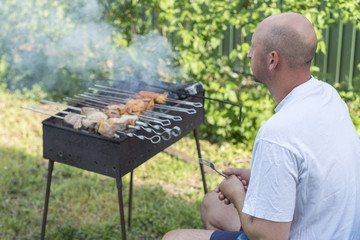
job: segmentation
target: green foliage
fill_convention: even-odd
[[[107,0],[106,5],[106,20],[121,30],[118,37],[120,40],[119,44],[130,44],[133,40],[134,34],[145,34],[155,29],[168,39],[173,45],[174,50],[179,53],[175,63],[184,67],[185,71],[195,80],[203,82],[207,90],[206,96],[234,102],[243,105],[243,123],[239,126],[238,119],[238,109],[231,106],[212,102],[206,102],[206,125],[200,130],[207,139],[245,141],[245,142],[253,140],[257,130],[263,121],[272,114],[274,102],[263,87],[243,86],[247,79],[250,67],[246,57],[250,47],[249,41],[258,23],[267,16],[278,13],[292,11],[304,14],[314,25],[319,41],[318,50],[326,54],[326,47],[322,34],[322,30],[340,21],[356,23],[357,28],[360,28],[358,18],[360,11],[358,1],[343,1],[325,0],[306,1],[286,0],[255,1],[243,0],[239,1],[223,0],[180,1],[176,0],[168,1],[163,0],[145,1],[137,1]],[[226,54],[220,47],[226,32],[233,27],[240,30],[237,42],[232,51]],[[236,64],[238,71],[234,70]]]
[[[200,128],[204,133],[205,138],[213,141],[226,140],[234,143],[238,142],[242,142],[246,144],[247,148],[251,148],[252,145],[258,130],[263,123],[274,113],[275,103],[267,89],[262,85],[252,83],[248,83],[244,86],[237,86],[234,84],[227,83],[223,89],[219,83],[214,81],[210,83],[210,89],[208,93],[211,97],[238,103],[242,106],[242,118],[240,123],[239,120],[239,108],[228,104],[217,103],[209,101],[207,102],[206,107],[207,111],[212,112],[216,112],[216,114],[209,114],[206,119],[206,124]],[[205,135],[210,132],[212,134]]]
[[[360,135],[360,113],[359,109],[360,103],[360,94],[359,92],[340,90],[338,90],[340,95],[345,102],[346,102],[349,109],[350,116],[356,128],[359,135]]]
[[[282,0],[255,1],[245,0],[236,1],[226,0],[195,0],[191,1],[169,0],[134,0],[130,1],[118,0],[77,0],[73,1],[63,0],[50,1],[44,0],[0,0],[2,29],[0,33],[0,83],[12,90],[19,89],[34,98],[39,98],[46,93],[48,98],[60,99],[83,91],[89,86],[91,78],[117,78],[116,70],[120,72],[120,76],[136,63],[142,66],[139,71],[143,75],[160,76],[148,74],[145,69],[148,64],[141,62],[142,58],[153,55],[158,62],[156,54],[150,51],[148,55],[139,55],[133,46],[144,35],[157,32],[171,42],[175,57],[167,55],[164,62],[173,57],[175,67],[180,67],[184,72],[180,73],[171,68],[166,75],[180,74],[178,81],[201,81],[207,90],[206,96],[234,102],[243,105],[242,125],[238,123],[238,109],[229,105],[206,101],[206,126],[201,129],[202,136],[212,140],[225,140],[245,142],[253,140],[256,132],[261,123],[271,115],[274,104],[269,95],[262,87],[249,85],[250,64],[246,57],[249,50],[251,36],[259,22],[266,17],[273,14],[290,11],[302,13],[313,23],[319,40],[318,50],[326,54],[326,47],[322,34],[322,30],[335,24],[339,21],[355,23],[360,29],[360,14],[359,1],[342,0],[310,1]],[[225,34],[237,28],[230,49],[221,49]],[[160,47],[155,40],[150,48]],[[132,63],[122,67],[118,65],[128,61]],[[118,51],[128,47],[125,51]]]

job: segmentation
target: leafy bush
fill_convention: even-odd
[[[322,35],[322,30],[341,20],[345,22],[356,22],[358,29],[360,24],[356,19],[360,12],[357,4],[351,1],[304,1],[286,0],[254,1],[244,0],[240,1],[222,0],[180,1],[175,0],[133,1],[110,0],[106,1],[106,20],[120,30],[118,38],[121,44],[130,44],[135,34],[145,34],[155,29],[169,40],[178,54],[177,64],[183,66],[185,71],[196,81],[201,81],[206,87],[208,97],[231,101],[243,105],[243,122],[240,126],[238,122],[238,110],[230,105],[226,105],[213,102],[206,102],[206,125],[201,128],[204,138],[213,140],[252,141],[260,125],[273,113],[274,103],[266,90],[261,86],[246,86],[247,77],[250,69],[246,56],[250,48],[249,40],[258,23],[265,17],[277,13],[291,11],[302,13],[313,23],[319,40],[318,51],[326,52],[326,47]],[[226,33],[231,28],[241,29],[239,35],[234,37],[236,44],[231,51],[219,49]],[[234,64],[238,71],[234,71]]]
[[[347,104],[351,118],[360,137],[360,110],[359,105],[360,107],[360,94],[358,91],[357,93],[352,91],[338,90],[340,95],[342,98]]]
[[[207,139],[246,141],[253,139],[256,131],[263,121],[271,115],[274,104],[266,90],[260,86],[249,85],[248,77],[251,71],[246,57],[250,47],[249,41],[258,23],[267,16],[281,12],[294,11],[304,14],[314,25],[319,41],[318,51],[326,52],[325,42],[322,37],[322,30],[339,21],[355,23],[360,28],[358,3],[353,1],[317,0],[312,1],[278,0],[261,1],[201,0],[186,1],[174,0],[147,0],[141,1],[105,0],[77,1],[59,0],[50,1],[42,0],[9,0],[0,2],[4,13],[0,17],[2,28],[0,35],[0,81],[10,89],[34,89],[26,92],[38,98],[40,89],[47,93],[49,98],[58,99],[80,92],[90,85],[90,78],[114,78],[128,76],[141,76],[163,77],[169,81],[200,81],[206,86],[206,96],[230,101],[243,105],[243,124],[238,124],[238,110],[231,106],[212,102],[206,102],[206,127],[202,127],[201,132]],[[156,34],[172,44],[173,54],[158,55],[153,49],[168,46],[155,38],[150,38],[151,44],[145,48],[134,49],[144,35],[155,36]],[[174,64],[174,68],[168,68],[167,73],[148,74],[149,65],[141,60],[150,56],[155,57],[149,61],[157,64],[150,67],[157,70],[160,65],[169,65]],[[230,32],[236,29],[230,49],[221,49],[225,34]],[[138,73],[127,71],[136,64],[140,66]],[[120,65],[128,61],[128,65]],[[181,75],[177,78],[174,73]],[[146,54],[140,55],[141,51]]]

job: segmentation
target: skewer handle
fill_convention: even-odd
[[[150,112],[154,115],[156,115],[166,118],[171,119],[175,121],[182,121],[182,120],[181,116],[175,116],[168,114],[157,112]],[[148,116],[148,114],[144,115],[147,116]]]
[[[28,105],[31,107],[36,109],[40,109],[48,111],[53,111],[64,114],[69,114],[69,113],[68,111],[64,111],[56,109],[49,108],[38,106],[32,105]],[[82,117],[86,117],[85,115],[81,115]],[[58,116],[57,114],[56,116]]]
[[[151,137],[147,137],[142,135],[138,135],[134,133],[127,133],[120,131],[118,131],[118,132],[126,135],[130,137],[136,137],[140,139],[141,140],[145,140],[145,139],[150,141],[154,144],[156,144],[160,142],[161,141],[161,137],[159,135],[155,135]]]
[[[51,104],[53,105],[65,107],[73,110],[80,111],[81,111],[81,108],[71,106],[59,103],[46,100],[40,100],[41,103]]]
[[[63,117],[53,114],[48,113],[34,109],[25,107],[21,107],[24,109],[40,113],[46,115],[61,119],[64,119],[64,117]]]
[[[203,107],[203,104],[199,102],[194,102],[192,105],[192,106],[197,107]]]

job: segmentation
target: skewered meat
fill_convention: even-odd
[[[157,93],[149,91],[141,91],[136,94],[144,98],[149,98],[153,99],[156,103],[163,104],[166,102],[168,96],[169,95],[165,93],[163,94]]]
[[[153,110],[154,106],[154,100],[150,98],[139,98],[135,99],[131,99],[127,101],[126,105],[127,107],[128,113],[137,113],[141,114],[145,111],[149,111]]]
[[[145,102],[141,99],[131,99],[127,101],[126,105],[128,108],[128,112],[131,113],[141,113],[145,111],[147,106],[146,102]]]
[[[99,124],[98,132],[102,135],[108,137],[114,137],[116,132],[119,131],[124,130],[127,128],[128,120],[125,118],[109,118],[108,120],[104,121]]]
[[[92,111],[87,113],[86,115],[85,113],[86,118],[92,121],[96,121],[99,122],[104,121],[109,118],[108,117],[105,113],[104,113],[99,110],[95,110],[97,111]]]
[[[81,113],[85,113],[86,118],[82,119],[82,124],[85,128],[89,129],[93,129],[96,133],[99,123],[107,120],[108,118],[108,116],[104,113],[94,108],[83,107],[81,111],[83,112]]]
[[[101,135],[109,137],[115,137],[117,131],[126,130],[128,125],[135,125],[135,121],[139,120],[138,119],[138,116],[132,115],[124,115],[119,118],[110,118],[106,121],[100,122],[98,129],[98,131]]]
[[[116,117],[120,117],[122,115],[127,113],[128,108],[125,104],[115,103],[110,103],[109,105],[104,107],[103,110],[103,111],[108,117],[112,118]]]
[[[121,118],[126,119],[128,124],[130,125],[134,125],[133,126],[137,123],[136,122],[139,118],[138,116],[134,115],[122,115]]]
[[[84,118],[82,120],[82,126],[90,132],[95,133],[99,132],[98,131],[98,129],[99,125],[97,121],[92,121],[88,119]]]
[[[73,125],[74,129],[78,129],[81,128],[82,124],[82,120],[83,116],[79,114],[75,114],[75,113],[70,112],[64,117],[64,121],[68,124]]]
[[[100,111],[98,109],[90,107],[82,107],[81,109],[81,113],[82,115],[86,115],[86,116],[90,114],[91,113]]]
[[[116,131],[126,130],[128,125],[135,125],[135,122],[140,118],[135,115],[123,115],[120,117],[112,118],[108,118],[106,114],[96,109],[89,109],[89,108],[82,112],[89,114],[86,116],[70,112],[64,117],[64,121],[69,124],[73,125],[74,128],[77,129],[81,128],[82,126],[87,129],[91,132],[98,133],[104,136],[109,137],[116,137]]]
[[[154,99],[148,98],[143,98],[142,101],[144,101],[146,105],[146,111],[152,111],[154,107],[154,103],[155,105]]]

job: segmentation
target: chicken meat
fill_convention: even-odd
[[[74,128],[75,129],[80,129],[82,126],[82,122],[83,116],[79,114],[76,114],[72,112],[69,112],[64,118],[65,123],[72,125]]]
[[[156,103],[162,104],[166,103],[166,101],[168,96],[169,95],[165,93],[163,94],[157,93],[149,91],[141,91],[136,94],[144,98],[149,98],[153,99]]]

